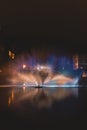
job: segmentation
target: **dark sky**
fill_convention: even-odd
[[[26,0],[23,1],[19,0],[15,0],[10,1],[4,0],[0,3],[0,23],[1,27],[0,28],[1,32],[1,36],[4,40],[6,45],[10,44],[9,45],[19,50],[27,49],[35,46],[39,48],[46,48],[62,50],[71,51],[86,52],[87,34],[87,4],[86,0],[50,0],[34,0],[36,1]]]

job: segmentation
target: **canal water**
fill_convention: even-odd
[[[76,125],[76,123],[79,127],[79,123],[80,123],[84,120],[85,120],[87,113],[86,114],[87,104],[87,89],[86,87],[72,88],[73,87],[64,88],[66,87],[60,88],[38,88],[18,87],[1,87],[0,90],[0,120],[1,124],[0,129],[7,129],[5,128],[13,129],[12,127],[16,128],[14,129],[24,128],[25,130],[25,127],[30,128],[37,128],[39,129],[53,127],[62,127],[64,126],[60,124],[66,124],[68,127],[68,123],[72,125]]]

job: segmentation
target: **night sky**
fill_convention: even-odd
[[[53,50],[58,51],[63,50],[61,51],[76,52],[81,52],[85,53],[87,48],[86,49],[87,37],[87,4],[86,0],[80,1],[82,0],[59,0],[61,1],[55,0],[50,0],[52,1],[46,0],[37,0],[33,1],[27,0],[23,1],[19,0],[15,0],[10,1],[4,0],[0,2],[0,38],[3,39],[5,45],[15,49],[15,50],[20,51],[27,50],[33,48],[40,48]]]

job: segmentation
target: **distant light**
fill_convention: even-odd
[[[23,69],[27,68],[26,67],[25,63],[24,65],[23,63]]]
[[[15,58],[15,54],[13,53],[11,53],[13,52],[9,50],[9,58],[14,59]]]
[[[15,54],[13,52],[12,54],[12,59],[16,58],[15,57]]]
[[[12,53],[13,52],[9,51],[9,57],[11,57]]]
[[[52,71],[52,67],[47,65],[37,65],[36,68],[38,71],[47,71],[51,72]]]
[[[39,68],[44,69],[44,67],[42,66]]]
[[[40,70],[40,66],[38,64],[37,69],[38,70]]]

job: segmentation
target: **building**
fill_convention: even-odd
[[[0,43],[0,67],[4,67],[2,66],[4,65],[9,62],[9,61],[14,60],[15,56],[15,55],[13,51],[9,51],[6,47],[5,45]]]
[[[74,55],[73,58],[73,69],[87,69],[87,55],[85,53],[84,55],[80,54],[81,55]]]
[[[83,69],[87,69],[87,55],[79,55],[78,60],[79,64],[79,68]]]

